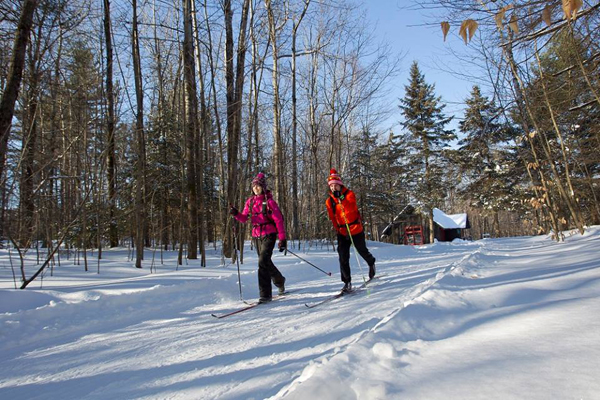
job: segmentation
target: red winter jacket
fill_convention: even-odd
[[[260,237],[274,233],[278,233],[279,240],[286,240],[286,233],[284,223],[283,216],[277,204],[273,199],[271,192],[266,192],[266,194],[254,195],[248,198],[245,204],[243,211],[235,215],[235,219],[244,224],[249,217],[253,226],[252,233],[252,237]],[[266,204],[263,211],[263,203]]]
[[[334,228],[339,233],[345,236],[348,236],[348,226],[351,234],[353,236],[363,231],[363,227],[361,221],[361,217],[358,209],[354,192],[342,185],[341,196],[338,198],[334,197],[332,192],[326,200],[326,204],[330,220],[332,221]]]

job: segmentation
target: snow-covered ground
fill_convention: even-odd
[[[573,234],[562,244],[543,236],[446,243],[414,247],[369,242],[370,249],[376,257],[379,276],[367,290],[308,310],[303,304],[320,300],[341,288],[336,253],[326,248],[302,248],[297,254],[334,275],[329,277],[291,255],[277,254],[273,259],[287,278],[288,297],[221,320],[211,317],[211,313],[223,314],[241,307],[236,265],[221,266],[218,251],[209,250],[208,268],[200,268],[195,260],[175,271],[176,252],[166,253],[157,273],[150,274],[151,251],[142,270],[133,268],[126,249],[105,251],[98,275],[97,263],[90,253],[90,273],[63,257],[60,265],[24,290],[15,290],[8,253],[0,249],[0,399],[471,399],[600,399],[600,227],[591,227],[584,236]],[[257,296],[256,257],[247,244],[242,272],[243,296],[249,300]],[[355,285],[363,280],[353,253],[351,260]],[[29,276],[37,269],[30,253]],[[16,253],[12,253],[13,264],[17,267]]]

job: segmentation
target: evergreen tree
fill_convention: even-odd
[[[405,97],[399,100],[404,120],[402,124],[407,133],[408,166],[414,183],[412,194],[421,203],[428,214],[430,234],[429,233],[430,243],[434,240],[433,208],[441,204],[445,196],[444,165],[446,161],[442,154],[445,146],[456,137],[452,131],[446,129],[446,125],[451,121],[452,117],[446,117],[443,112],[445,106],[442,102],[440,97],[435,95],[435,85],[426,83],[424,75],[420,71],[416,61],[411,65],[409,85],[405,86]]]
[[[499,122],[501,113],[494,103],[482,95],[479,86],[474,86],[470,95],[466,101],[467,107],[464,118],[459,124],[459,129],[465,136],[459,143],[460,148],[456,152],[462,175],[466,182],[459,192],[462,198],[466,199],[471,206],[482,209],[485,217],[492,215],[494,236],[500,236],[498,218],[498,211],[511,208],[514,197],[512,187],[516,184],[510,178],[514,175],[509,167],[511,158],[506,148],[498,145],[509,140],[514,131],[507,124]]]
[[[378,178],[376,182],[378,189],[373,199],[374,207],[377,215],[381,217],[380,222],[385,222],[386,226],[408,205],[411,200],[406,189],[408,186],[407,169],[404,164],[404,160],[406,153],[401,137],[390,131],[387,142],[378,147],[377,174]]]
[[[377,195],[377,187],[374,183],[376,176],[376,168],[377,135],[366,129],[362,129],[357,139],[357,145],[352,153],[352,157],[350,162],[349,179],[357,196],[357,203],[364,222],[371,222],[373,213],[373,197]]]

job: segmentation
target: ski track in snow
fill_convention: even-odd
[[[320,300],[340,289],[336,252],[314,251],[302,255],[320,266],[328,265],[335,277],[325,277],[294,257],[277,255],[274,260],[287,278],[287,287],[296,291],[285,298],[221,320],[210,317],[211,313],[221,314],[242,307],[237,286],[237,271],[233,268],[190,268],[170,272],[111,280],[99,276],[101,283],[71,283],[46,277],[46,289],[21,291],[22,310],[0,313],[0,399],[96,399],[115,398],[158,399],[288,399],[313,397],[382,399],[400,397],[390,383],[350,384],[335,374],[341,371],[352,377],[353,369],[364,372],[402,368],[413,350],[398,345],[398,339],[417,347],[425,341],[446,339],[478,327],[518,306],[524,313],[544,301],[569,301],[567,294],[576,289],[593,299],[590,288],[598,278],[592,241],[597,245],[599,235],[578,238],[569,243],[581,259],[563,267],[550,263],[561,254],[559,246],[543,238],[489,240],[417,247],[397,246],[369,242],[370,249],[377,258],[378,279],[357,295],[339,299],[308,311],[303,303]],[[256,256],[248,252],[241,272],[245,299],[257,297]],[[484,296],[479,293],[493,293],[509,284],[514,288],[510,295]],[[564,296],[542,285],[560,279]],[[354,282],[358,285],[363,280],[352,256],[351,262]],[[0,303],[16,292],[0,290]],[[541,261],[534,268],[520,269],[533,259]],[[363,366],[365,357],[376,364]],[[595,279],[580,279],[586,273]],[[495,265],[503,273],[496,277]],[[460,317],[449,321],[447,314]]]
[[[400,309],[452,269],[453,265],[446,266],[411,264],[391,273],[384,259],[379,261],[377,267],[387,275],[370,287],[369,292],[336,301],[317,310],[303,310],[302,303],[338,290],[341,283],[329,277],[299,283],[300,293],[290,294],[287,298],[220,321],[209,318],[210,312],[224,312],[237,307],[239,303],[207,304],[190,308],[196,291],[206,290],[211,285],[196,281],[172,286],[156,285],[127,294],[103,295],[101,287],[125,285],[129,287],[132,281],[141,282],[141,278],[123,279],[113,284],[105,283],[89,290],[87,301],[75,303],[55,303],[25,312],[23,316],[28,322],[18,338],[7,337],[3,353],[15,356],[11,374],[5,374],[3,367],[1,376],[15,376],[8,394],[15,398],[30,385],[42,385],[64,395],[91,398],[104,398],[107,393],[121,398],[170,397],[169,393],[185,393],[196,398],[247,398],[251,394],[253,377],[260,376],[260,386],[266,376],[272,381],[274,397],[282,388],[281,382],[292,382],[307,363],[322,364],[358,341],[368,332],[378,326]],[[101,390],[98,394],[78,391],[81,379],[93,379]],[[385,299],[390,288],[403,289],[402,298]],[[146,383],[147,373],[159,376],[152,386]],[[46,363],[55,365],[56,373],[46,373]],[[358,268],[354,266],[354,279],[359,282]],[[228,383],[228,375],[236,375],[235,381]],[[288,287],[295,287],[292,279],[288,279]],[[81,289],[80,285],[67,290]],[[335,254],[328,254],[335,262]],[[0,387],[6,382],[0,378]]]
[[[391,301],[397,301],[401,304],[395,307],[391,307],[387,315],[371,320],[371,326],[365,328],[363,331],[357,332],[352,340],[345,344],[343,348],[336,348],[334,352],[319,359],[315,360],[303,371],[302,375],[282,390],[275,396],[272,399],[282,398],[293,390],[295,385],[302,383],[311,377],[318,369],[318,364],[325,364],[333,357],[341,353],[347,348],[362,339],[369,333],[373,332],[382,327],[387,323],[405,307],[410,304],[441,279],[456,268],[479,252],[479,249],[476,249],[456,261],[445,267],[434,267],[429,270],[425,280],[420,279],[415,281],[408,279],[409,282],[414,282],[407,289],[403,291],[401,298],[396,298]],[[407,280],[405,274],[396,274],[396,277],[383,277],[383,282],[389,282],[390,284],[399,283],[403,284]],[[375,351],[385,354],[384,357],[388,357],[394,352],[385,347]],[[375,281],[373,290],[377,292],[377,287],[382,281]],[[433,273],[434,271],[436,276],[430,277]]]

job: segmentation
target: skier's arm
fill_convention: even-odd
[[[330,197],[328,197],[326,201],[326,206],[329,217],[333,225],[334,230],[337,232],[339,228],[335,218],[335,215],[331,206],[331,204]]]
[[[247,222],[249,213],[250,213],[250,200],[252,199],[248,198],[246,202],[243,211],[238,213],[234,216],[235,219],[242,223],[243,223]]]

